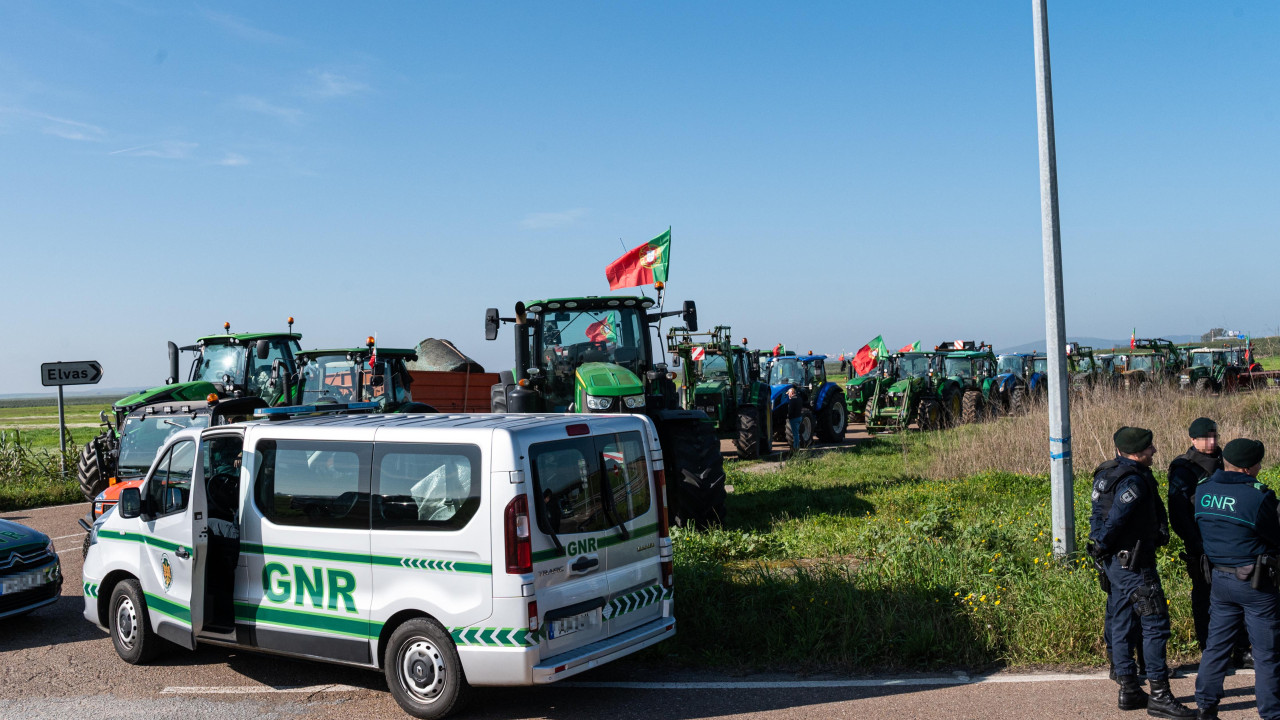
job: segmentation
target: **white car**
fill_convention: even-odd
[[[140,488],[125,489],[115,510],[95,521],[84,567],[85,618],[109,631],[118,654],[129,663],[146,662],[161,648],[160,638],[193,650],[199,643],[253,649],[381,670],[403,710],[419,718],[440,718],[461,707],[472,686],[514,686],[553,682],[640,650],[674,635],[672,557],[667,529],[663,465],[656,429],[643,415],[406,415],[320,416],[185,430],[168,439]]]

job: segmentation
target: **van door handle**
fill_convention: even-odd
[[[177,557],[185,559],[191,557],[188,551],[185,547],[179,546],[175,552],[175,554]]]
[[[570,566],[573,572],[581,573],[598,567],[599,563],[598,558],[594,557],[581,556]]]

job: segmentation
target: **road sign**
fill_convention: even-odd
[[[41,368],[41,378],[43,386],[53,386],[94,384],[98,383],[102,375],[101,365],[96,361],[80,361],[76,362],[62,362],[42,363]]]

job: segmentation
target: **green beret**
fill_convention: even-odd
[[[1263,442],[1245,438],[1238,438],[1230,442],[1223,448],[1222,455],[1225,461],[1238,468],[1247,469],[1259,464],[1263,460],[1265,449]]]
[[[1189,436],[1194,439],[1207,437],[1211,433],[1216,433],[1218,430],[1217,424],[1211,419],[1204,417],[1200,417],[1191,423],[1189,430]]]
[[[1126,426],[1117,430],[1113,437],[1117,450],[1126,454],[1136,454],[1142,452],[1152,445],[1153,434],[1151,430]]]

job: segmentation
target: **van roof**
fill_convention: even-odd
[[[533,427],[562,426],[584,422],[589,418],[610,418],[643,417],[643,415],[625,414],[446,414],[424,413],[392,413],[388,414],[337,414],[303,417],[280,421],[255,421],[253,425],[276,427],[319,427],[330,428],[347,427],[370,428],[392,427],[397,428],[433,428],[500,429],[513,430]]]

